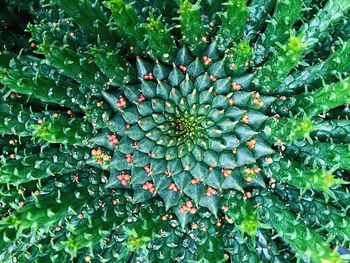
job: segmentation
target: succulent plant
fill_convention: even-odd
[[[1,103],[0,108],[0,148],[1,152],[0,181],[0,261],[5,262],[299,262],[332,263],[345,262],[347,258],[338,253],[338,247],[350,248],[349,188],[350,152],[349,122],[350,84],[349,1],[276,0],[162,1],[139,0],[134,2],[120,0],[96,1],[43,0],[30,6],[36,20],[27,26],[34,54],[0,52]]]

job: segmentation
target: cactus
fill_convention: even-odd
[[[350,82],[348,60],[350,53],[348,34],[350,17],[348,0],[306,1],[273,0],[175,1],[78,0],[43,0],[24,3],[17,1],[7,3],[5,24],[14,23],[9,17],[17,6],[19,12],[29,11],[35,19],[27,25],[31,46],[14,44],[15,32],[0,31],[0,36],[8,36],[0,53],[0,262],[164,262],[346,262],[347,258],[338,252],[339,247],[350,249],[350,220],[348,211],[350,158],[349,118]]]

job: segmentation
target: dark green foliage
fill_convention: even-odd
[[[350,115],[349,42],[349,0],[310,1],[273,0],[177,1],[69,0],[13,1],[1,5],[0,55],[0,262],[209,262],[273,262],[344,263],[347,258],[338,254],[339,246],[349,248],[350,230],[349,207]],[[33,19],[23,34],[30,13]]]
[[[5,50],[17,52],[23,48],[25,52],[29,52],[32,46],[28,42],[30,35],[24,32],[27,23],[32,20],[31,13],[34,6],[37,6],[38,1],[36,0],[21,1],[13,0],[2,0],[0,3],[0,52]]]

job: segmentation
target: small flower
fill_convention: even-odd
[[[253,173],[253,171],[249,168],[245,168],[244,170],[244,174],[245,173],[248,175]]]
[[[263,107],[264,106],[264,102],[261,101],[260,93],[259,92],[255,92],[253,95],[253,104],[254,104],[259,107]]]
[[[149,182],[145,182],[143,185],[143,189],[146,190],[147,190],[152,193],[156,192],[155,191],[155,188],[153,184],[154,183]]]
[[[258,167],[254,167],[253,170],[256,175],[258,173],[262,170]]]
[[[212,59],[211,58],[207,56],[203,56],[203,63],[206,65],[210,65],[212,63]]]
[[[234,82],[233,81],[231,85],[233,89],[233,90],[237,91],[241,90],[241,85]]]
[[[251,140],[247,142],[247,146],[249,149],[253,149],[254,148],[256,144],[256,140],[254,139]]]
[[[192,214],[195,214],[197,212],[197,208],[195,207],[194,206],[192,202],[191,201],[187,201],[186,203],[179,207],[180,212],[184,213],[188,212]]]
[[[112,146],[115,146],[118,142],[117,136],[115,135],[108,135],[109,144]]]
[[[144,80],[153,80],[154,78],[153,73],[149,73],[144,75]]]
[[[191,201],[187,201],[186,204],[186,205],[188,208],[192,208],[193,206],[192,202]]]
[[[185,213],[187,211],[184,209],[185,208],[181,206],[179,209],[179,210],[181,213]]]
[[[120,98],[119,98],[116,104],[116,108],[120,109],[121,108],[126,107],[126,100],[122,97]]]
[[[108,155],[103,153],[102,149],[92,149],[91,153],[93,158],[98,164],[102,165],[106,162],[109,162],[111,158],[112,157]]]
[[[242,122],[246,124],[249,124],[249,117],[247,114],[242,117]]]
[[[216,189],[209,187],[208,187],[206,191],[206,195],[208,196],[212,196],[216,195],[217,192]]]
[[[190,183],[193,184],[198,184],[199,182],[199,180],[195,178],[193,179],[192,179]]]
[[[223,169],[222,168],[221,173],[226,177],[232,174],[232,170],[230,169]]]
[[[131,164],[133,156],[131,155],[133,154],[127,154],[125,155],[126,161],[129,163],[127,164]]]
[[[252,195],[251,192],[246,192],[245,195],[247,198],[251,198]]]
[[[139,103],[140,103],[146,100],[145,96],[142,94],[141,94],[137,101]]]
[[[172,184],[169,184],[168,189],[174,191],[174,192],[178,192],[178,188],[174,183],[170,183]]]
[[[252,181],[252,177],[250,176],[249,176],[244,179],[248,182],[251,182]]]
[[[145,168],[144,169],[148,175],[150,175],[152,171],[151,170],[150,166],[148,165],[143,167]]]
[[[233,70],[237,65],[235,63],[231,63],[230,65],[230,69]]]
[[[184,65],[179,65],[179,69],[184,72],[188,71],[187,70],[187,67]]]
[[[130,180],[130,175],[128,174],[121,174],[116,177],[120,180],[123,185],[125,185],[129,184]]]

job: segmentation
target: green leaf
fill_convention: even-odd
[[[203,163],[199,162],[197,162],[193,168],[190,172],[191,172],[192,176],[200,181],[204,180],[204,179],[208,174],[208,166]]]
[[[256,161],[255,157],[254,156],[250,150],[246,147],[244,146],[240,146],[237,150],[236,158],[237,164],[238,167],[249,164],[255,163]]]
[[[180,194],[179,192],[175,192],[171,190],[163,190],[159,192],[159,194],[163,200],[165,205],[165,209],[168,211],[171,207],[175,206],[179,203],[180,199]]]
[[[204,183],[214,188],[219,189],[221,188],[221,184],[222,184],[225,178],[223,174],[219,171],[221,170],[214,169],[208,173],[208,176],[204,179]]]
[[[201,196],[199,202],[199,204],[200,206],[208,208],[215,217],[217,217],[218,207],[219,209],[219,202],[220,198],[217,196]]]
[[[220,154],[219,165],[219,167],[226,169],[234,169],[239,164],[237,164],[235,156],[230,152],[224,152]]]
[[[205,189],[203,185],[197,184],[190,184],[184,189],[184,193],[192,199],[195,203],[197,206],[199,203],[199,201],[202,196],[204,196],[205,192]]]
[[[203,162],[207,164],[208,166],[212,167],[216,167],[219,163],[219,157],[218,153],[209,150],[205,152]]]
[[[172,87],[176,87],[180,85],[180,83],[184,80],[185,76],[182,71],[181,71],[177,68],[174,66],[173,70],[170,73],[168,79],[169,83]]]
[[[176,174],[172,176],[173,180],[180,190],[181,191],[182,191],[189,185],[192,178],[192,176],[189,172],[183,171],[181,172]]]
[[[203,66],[198,57],[188,66],[187,72],[191,77],[196,78],[205,72],[205,70]]]
[[[220,60],[214,63],[209,67],[208,71],[210,75],[214,76],[219,79],[226,77],[225,64],[225,60],[223,59],[224,60]]]
[[[140,117],[139,112],[138,113],[137,107],[129,107],[122,111],[122,115],[125,121],[129,124],[133,124],[137,122]]]
[[[177,158],[169,161],[168,160],[167,166],[167,170],[168,170],[170,174],[175,175],[181,172],[182,170],[183,172],[183,168],[182,163],[180,159]]]
[[[132,161],[132,165],[136,166],[137,167],[143,167],[149,164],[150,160],[150,159],[149,155],[138,151],[137,151],[133,154]]]
[[[168,100],[171,89],[171,88],[172,87],[167,84],[163,82],[159,81],[157,85],[156,90],[157,97],[161,98],[165,100]]]

